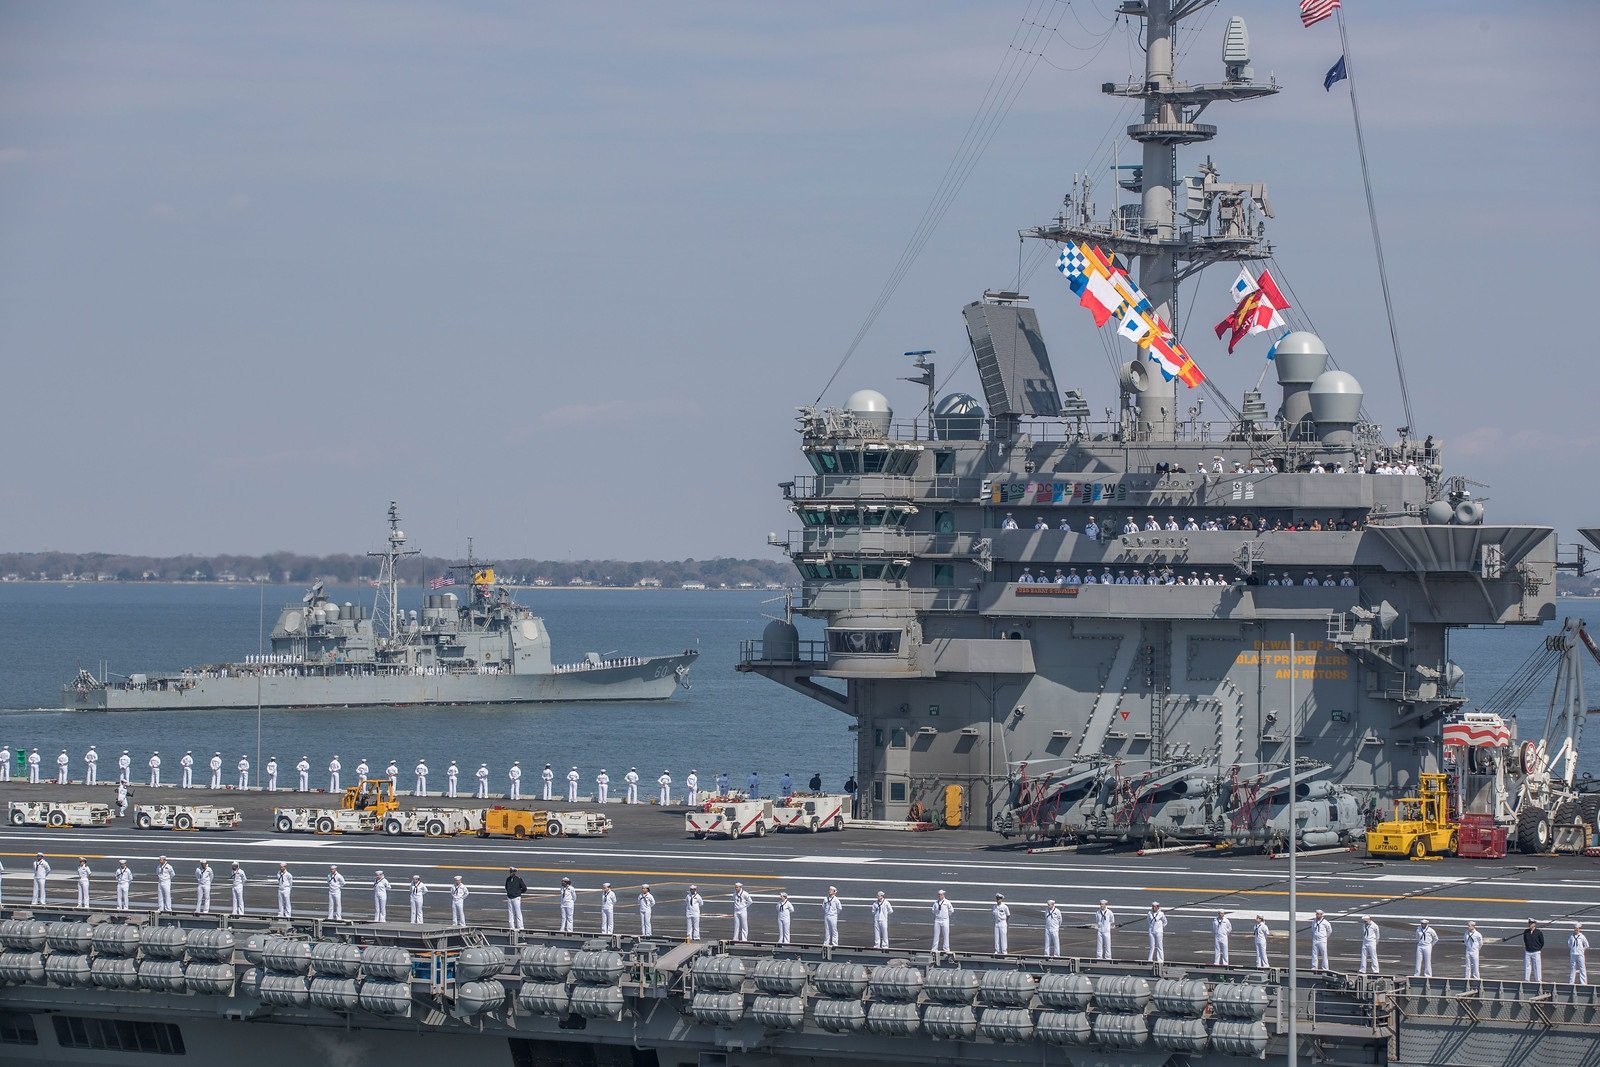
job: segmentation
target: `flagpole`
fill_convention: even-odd
[[[1399,386],[1407,427],[1414,425],[1408,386],[1381,240],[1354,78],[1354,66],[1351,56],[1342,4],[1334,9],[1339,30],[1360,161],[1365,195],[1389,330],[1396,363]]]

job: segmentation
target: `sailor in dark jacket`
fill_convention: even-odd
[[[1545,945],[1545,937],[1533,918],[1528,918],[1527,927],[1522,933],[1524,949],[1524,981],[1542,982],[1542,951]]]
[[[523,931],[522,903],[521,898],[527,890],[524,880],[519,876],[515,867],[510,867],[505,882],[505,890],[507,901],[509,926],[512,931]]]

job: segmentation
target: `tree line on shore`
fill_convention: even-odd
[[[185,555],[162,557],[110,553],[45,551],[0,553],[0,577],[14,581],[200,581],[305,584],[319,580],[337,584],[359,583],[377,578],[380,560],[366,555],[340,554],[317,556],[278,552],[261,555]],[[796,577],[785,561],[720,557],[706,560],[598,560],[550,561],[518,558],[494,563],[497,579],[514,584],[580,584],[613,587],[656,585],[675,588],[687,582],[702,582],[710,588],[788,584]],[[453,561],[415,558],[402,565],[401,578],[408,584],[423,584],[444,574]],[[457,571],[456,582],[465,585],[468,577]]]

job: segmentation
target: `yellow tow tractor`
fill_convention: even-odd
[[[1456,853],[1458,845],[1456,825],[1449,820],[1446,781],[1446,775],[1437,773],[1423,773],[1421,777],[1419,796],[1401,798],[1396,802],[1393,818],[1380,823],[1367,834],[1366,847],[1368,855],[1420,859],[1427,859],[1431,855]]]
[[[532,810],[495,806],[484,811],[482,825],[478,832],[482,836],[511,836],[518,839],[533,837],[553,836],[561,831],[558,822],[552,832],[548,811]]]

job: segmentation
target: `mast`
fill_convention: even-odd
[[[406,536],[400,528],[396,501],[391,501],[388,510],[389,533],[386,552],[367,552],[367,556],[381,559],[375,602],[375,621],[391,644],[397,642],[401,634],[400,610],[398,606],[398,562],[405,557],[419,555],[419,550],[405,550]]]
[[[1222,183],[1209,160],[1199,168],[1200,175],[1178,178],[1177,147],[1212,140],[1218,127],[1195,121],[1212,101],[1253,99],[1277,93],[1277,85],[1253,83],[1247,35],[1242,18],[1230,18],[1224,38],[1225,79],[1221,84],[1193,85],[1177,80],[1174,69],[1174,30],[1179,21],[1215,3],[1209,0],[1123,0],[1118,13],[1146,19],[1146,62],[1143,82],[1103,83],[1103,94],[1144,101],[1142,121],[1127,127],[1127,136],[1141,146],[1141,165],[1119,184],[1140,196],[1137,213],[1117,207],[1108,219],[1095,220],[1087,192],[1067,198],[1065,212],[1051,223],[1026,231],[1023,235],[1060,243],[1084,241],[1137,262],[1137,280],[1161,319],[1176,330],[1177,283],[1213,262],[1264,259],[1272,253],[1257,215],[1272,216],[1264,183]],[[1125,366],[1122,378],[1124,407],[1136,410],[1132,437],[1152,441],[1174,441],[1179,429],[1178,383],[1155,372],[1140,353]]]

